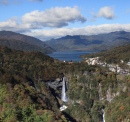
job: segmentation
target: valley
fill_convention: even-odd
[[[1,14],[0,21],[0,122],[130,122],[130,17],[130,1],[98,0],[99,1],[91,0],[44,0],[0,0],[0,10]]]
[[[12,121],[39,121],[52,122],[57,121],[70,122],[68,121],[77,122],[81,121],[84,122],[90,122],[103,121],[108,122],[113,121],[117,122],[122,121],[126,122],[130,119],[129,114],[130,116],[130,99],[129,94],[130,82],[130,75],[126,74],[119,74],[115,72],[111,71],[106,67],[102,67],[99,65],[89,65],[85,62],[74,62],[70,64],[69,62],[61,62],[39,52],[25,52],[13,50],[8,48],[2,47],[0,49],[0,88],[0,106],[1,104],[0,113],[0,117],[1,121],[5,122],[9,120]],[[62,89],[62,79],[64,76],[66,78],[67,86],[67,90],[66,94],[69,99],[65,102],[61,99]],[[67,107],[60,111],[60,107],[66,107]],[[13,111],[11,110],[13,106]],[[105,117],[103,116],[105,112]]]
[[[25,50],[18,48],[18,50],[11,49],[2,45],[0,48],[0,121],[5,122],[9,121],[13,122],[15,121],[22,122],[20,121],[35,122],[39,121],[50,122],[103,122],[101,121],[110,122],[129,122],[130,118],[130,68],[129,64],[130,58],[130,44],[124,45],[123,46],[119,46],[110,50],[104,51],[100,51],[92,53],[81,53],[77,50],[78,56],[82,55],[80,61],[76,61],[70,60],[72,58],[76,56],[70,56],[69,60],[59,60],[51,57],[45,54],[46,50],[46,46],[41,48],[45,50],[44,52],[29,48]],[[14,41],[16,37],[9,32],[4,32],[11,35],[9,41],[10,45],[15,45]],[[21,42],[25,44],[26,41],[20,41],[20,37],[24,40],[23,35],[18,35],[15,33],[12,33],[17,35],[17,40],[21,43]],[[4,34],[0,37],[2,40],[6,40]],[[28,44],[32,43],[34,41],[32,40]],[[70,36],[65,37],[70,39]],[[52,49],[56,50],[51,47],[48,48]],[[68,58],[67,54],[65,58]],[[118,31],[117,35],[120,33]],[[124,32],[120,32],[121,34]],[[61,54],[65,52],[61,52]]]

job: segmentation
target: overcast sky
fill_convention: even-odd
[[[0,30],[3,30],[12,31],[32,36],[40,39],[44,41],[53,38],[58,38],[67,35],[90,35],[110,32],[123,30],[126,31],[130,31],[130,0],[0,0]]]

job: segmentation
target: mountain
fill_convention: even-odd
[[[111,49],[111,48],[119,46],[126,45],[130,43],[130,32],[120,31],[115,31],[117,32],[106,33],[108,34],[90,35],[92,36],[78,35],[72,36],[68,35],[64,37],[56,39],[52,39],[48,41],[44,42],[53,48],[58,51],[73,50],[87,50],[91,51],[98,50],[98,51]]]
[[[54,49],[53,49],[46,44],[42,41],[36,38],[29,36],[28,36],[21,34],[9,31],[0,31],[0,46],[5,46],[10,48],[13,49],[25,51],[39,51],[45,53],[49,53],[54,51]]]

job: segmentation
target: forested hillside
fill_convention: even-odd
[[[120,46],[107,51],[103,51],[98,53],[89,54],[82,56],[83,58],[88,57],[101,57],[99,58],[103,61],[106,61],[108,63],[120,63],[121,61],[122,60],[126,62],[130,61],[130,45],[125,45],[127,46]]]
[[[37,51],[45,53],[50,53],[54,51],[54,49],[53,49],[46,44],[42,41],[36,38],[29,36],[28,36],[21,34],[10,31],[0,31],[0,46],[5,46],[10,48],[13,49],[25,51]]]
[[[65,117],[59,112],[58,107],[56,100],[56,99],[52,94],[50,88],[43,82],[50,77],[54,77],[49,75],[49,77],[45,74],[50,71],[49,66],[50,64],[54,62],[55,61],[51,58],[39,52],[32,52],[26,53],[21,51],[17,51],[2,47],[0,47],[0,121],[5,122],[17,122],[15,121],[24,122],[38,122],[43,121],[47,122],[52,121],[64,121]]]
[[[90,122],[99,122],[103,120],[103,115],[105,112],[105,122],[128,122],[130,119],[130,75],[118,75],[114,72],[110,72],[106,67],[95,66],[91,66],[84,62],[78,63],[66,63],[55,60],[46,55],[45,55],[40,52],[25,52],[13,50],[4,47],[0,47],[0,121],[5,122],[42,122]],[[48,85],[48,81],[53,83],[57,81],[57,78],[61,79],[63,76],[66,77],[68,84],[68,88],[67,93],[69,100],[67,103],[63,103],[61,100],[61,87],[53,88]],[[59,109],[62,104],[67,105],[67,109],[61,112]]]

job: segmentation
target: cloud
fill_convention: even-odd
[[[48,40],[52,38],[57,38],[68,35],[95,35],[99,34],[112,32],[117,31],[126,31],[130,32],[130,24],[101,24],[103,25],[99,25],[87,26],[83,28],[59,28],[48,30],[40,29],[42,30],[33,30],[29,32],[23,33],[25,34],[36,37],[42,40]]]
[[[66,26],[70,23],[73,23],[77,21],[84,22],[86,21],[85,17],[82,16],[78,8],[76,7],[70,8],[72,7],[56,7],[54,8],[48,9],[44,11],[40,11],[36,10],[29,13],[26,13],[22,18],[22,22],[25,23],[31,23],[31,25],[33,28],[36,27],[61,27]]]
[[[100,10],[96,13],[94,13],[94,17],[97,18],[102,17],[108,19],[114,19],[115,17],[114,11],[112,7],[107,6],[100,8]]]
[[[0,0],[0,5],[8,5],[9,4],[9,0]]]
[[[22,2],[22,0],[0,0],[0,5],[5,5],[16,4],[17,6],[17,4]],[[42,2],[44,0],[28,0],[26,1],[35,2]]]
[[[0,28],[4,29],[13,28],[17,26],[17,24],[15,20],[11,19],[7,20],[9,21],[0,22]]]
[[[85,17],[83,17],[77,7],[72,7],[74,8],[68,7],[63,8],[61,7],[58,7],[50,9],[44,11],[40,11],[36,10],[29,13],[27,13],[20,18],[20,20],[17,19],[17,17],[12,18],[2,22],[0,22],[0,29],[3,30],[9,30],[21,32],[23,31],[27,31],[31,29],[42,29],[48,27],[61,27],[66,26],[70,23],[73,23],[77,21],[84,22],[86,21]]]
[[[21,3],[23,1],[21,0],[0,0],[0,5],[10,5],[14,4],[17,5]]]
[[[29,23],[18,23],[18,22],[17,18],[13,18],[6,21],[2,22],[0,22],[0,30],[6,30],[18,32],[31,36],[38,38],[44,41],[47,40],[51,39],[52,38],[57,38],[68,35],[95,35],[99,34],[112,32],[117,31],[126,31],[130,32],[130,24],[106,24],[96,25],[88,26],[80,28],[81,27],[77,28],[54,28],[50,29],[46,28],[32,28]]]
[[[84,22],[86,21],[85,17],[82,16],[78,8],[76,7],[63,7],[65,8],[59,7],[54,8],[48,9],[44,11],[40,11],[36,10],[29,13],[27,13],[24,15],[18,20],[18,18],[16,17],[12,18],[2,22],[0,22],[0,30],[7,30],[21,32],[25,32],[36,29],[45,29],[47,27],[55,27],[55,28],[59,27],[68,26],[69,23],[73,23],[78,21],[83,23]]]
[[[25,32],[30,30],[30,25],[28,24],[19,23],[17,19],[17,17],[13,17],[15,18],[12,18],[2,22],[0,22],[0,30],[5,30],[19,32]]]
[[[25,14],[20,18],[14,17],[2,22],[0,22],[0,30],[6,30],[18,32],[28,35],[33,36],[42,40],[47,40],[53,38],[57,38],[68,35],[93,35],[103,33],[107,33],[111,32],[124,30],[125,31],[129,31],[130,33],[130,24],[107,24],[88,26],[80,28],[71,28],[63,27],[69,25],[69,23],[79,22],[83,22],[82,23],[86,21],[86,18],[82,15],[77,7],[56,7],[54,8],[48,9],[44,11],[40,11],[36,10]],[[102,17],[103,16],[108,17],[106,18],[111,18],[115,16],[114,13],[112,14],[107,15],[107,9],[105,9],[101,8],[98,13],[98,16]],[[103,14],[103,10],[105,11]]]

